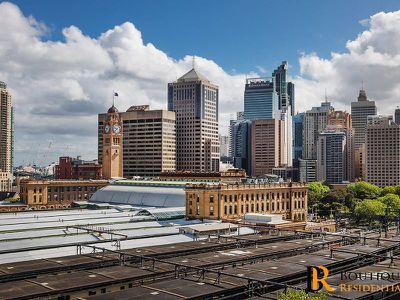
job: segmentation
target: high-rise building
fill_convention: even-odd
[[[220,156],[223,157],[229,157],[229,144],[230,144],[229,140],[229,136],[227,136],[219,135],[220,149]]]
[[[294,114],[293,120],[294,132],[294,136],[293,141],[294,139],[293,148],[294,146],[293,161],[293,166],[298,168],[299,166],[299,159],[302,158],[303,148],[303,129],[304,113],[299,113],[295,115]]]
[[[365,90],[360,90],[359,92],[358,101],[351,103],[351,108],[352,126],[355,131],[355,149],[357,150],[361,145],[365,143],[365,138],[367,122],[367,117],[373,115],[377,115],[377,109],[374,101],[368,100]]]
[[[276,91],[274,78],[251,78],[246,80],[245,90],[244,95],[244,118],[248,120],[270,119],[275,118],[276,111],[278,110],[278,95]]]
[[[330,102],[324,101],[320,107],[314,107],[308,111],[304,114],[303,131],[303,159],[310,159],[315,160],[317,157],[317,145],[318,137],[319,133],[323,131],[326,127],[328,123],[328,115],[334,110]]]
[[[400,125],[400,107],[398,106],[395,111],[395,123],[398,125]]]
[[[312,182],[317,181],[317,160],[307,159],[308,160],[303,159],[299,159],[299,173],[300,181],[303,182]]]
[[[324,181],[330,184],[339,183],[346,181],[354,181],[354,164],[353,166],[354,155],[353,146],[354,142],[353,140],[354,132],[352,128],[345,128],[340,125],[328,125],[326,129],[322,132],[319,135],[317,146],[317,181]]]
[[[284,158],[281,166],[293,167],[293,120],[291,111],[291,107],[290,105],[286,107],[284,107],[280,110],[279,111],[279,115],[280,115],[279,119],[284,122],[283,140],[282,149]]]
[[[233,129],[235,125],[236,124],[241,121],[244,120],[244,112],[237,112],[236,115],[236,119],[232,119],[230,120],[229,129],[229,143],[230,141],[229,148],[229,156],[232,157],[234,156],[234,144]]]
[[[176,143],[175,120],[175,113],[170,111],[162,110],[150,110],[148,105],[132,106],[125,112],[117,113],[122,122],[123,142],[123,177],[144,176],[158,176],[161,172],[175,171],[176,167]],[[99,114],[98,118],[99,126],[99,159],[100,163],[103,155],[103,150],[102,138],[106,121],[109,117],[109,114]]]
[[[355,175],[355,179],[362,181],[366,180],[366,154],[365,143],[355,149],[354,169]]]
[[[11,93],[9,92],[5,83],[0,81],[0,171],[5,172],[12,173],[13,163],[13,113],[12,100]]]
[[[251,175],[251,147],[250,149],[251,143],[250,139],[251,137],[251,121],[247,120],[238,120],[232,127],[232,152],[233,162],[235,167],[241,169],[245,169],[247,174]]]
[[[220,152],[218,133],[218,113],[219,89],[194,68],[174,82],[168,84],[168,110],[176,112],[176,149],[177,157],[176,166],[177,170],[188,170],[196,172],[214,172],[219,170]]]
[[[400,183],[400,126],[396,124],[391,116],[368,116],[367,120],[366,135],[366,141],[365,145],[366,151],[366,177],[367,181],[381,187],[399,185]]]
[[[274,78],[275,86],[275,90],[278,96],[278,109],[286,108],[291,105],[292,111],[292,115],[295,108],[294,89],[294,85],[292,82],[288,82],[288,65],[287,61],[283,61],[281,65],[277,69],[273,71],[272,76]]]
[[[285,134],[285,121],[274,119],[267,119],[265,120],[256,120],[252,121],[251,130],[251,172],[252,176],[258,176],[266,174],[272,174],[273,168],[288,164],[285,160],[284,151],[283,151],[285,140],[284,142]]]

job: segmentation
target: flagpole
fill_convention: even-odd
[[[115,92],[113,89],[113,107],[115,107]]]

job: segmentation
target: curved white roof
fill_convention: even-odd
[[[185,207],[185,193],[184,189],[180,188],[165,187],[145,186],[115,185],[109,185],[97,191],[93,195],[90,200],[90,202],[99,202],[134,205],[140,206],[163,207]]]

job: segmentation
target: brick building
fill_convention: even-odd
[[[59,157],[59,164],[55,168],[55,179],[63,179],[88,180],[90,179],[97,180],[102,178],[102,167],[96,160],[92,161],[87,161],[83,160],[78,156],[77,158],[67,157]]]

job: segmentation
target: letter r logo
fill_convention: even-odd
[[[329,271],[326,267],[322,266],[308,266],[307,269],[307,290],[315,292],[320,290],[324,287],[328,292],[332,292],[334,291],[326,281],[325,279],[329,276]]]

